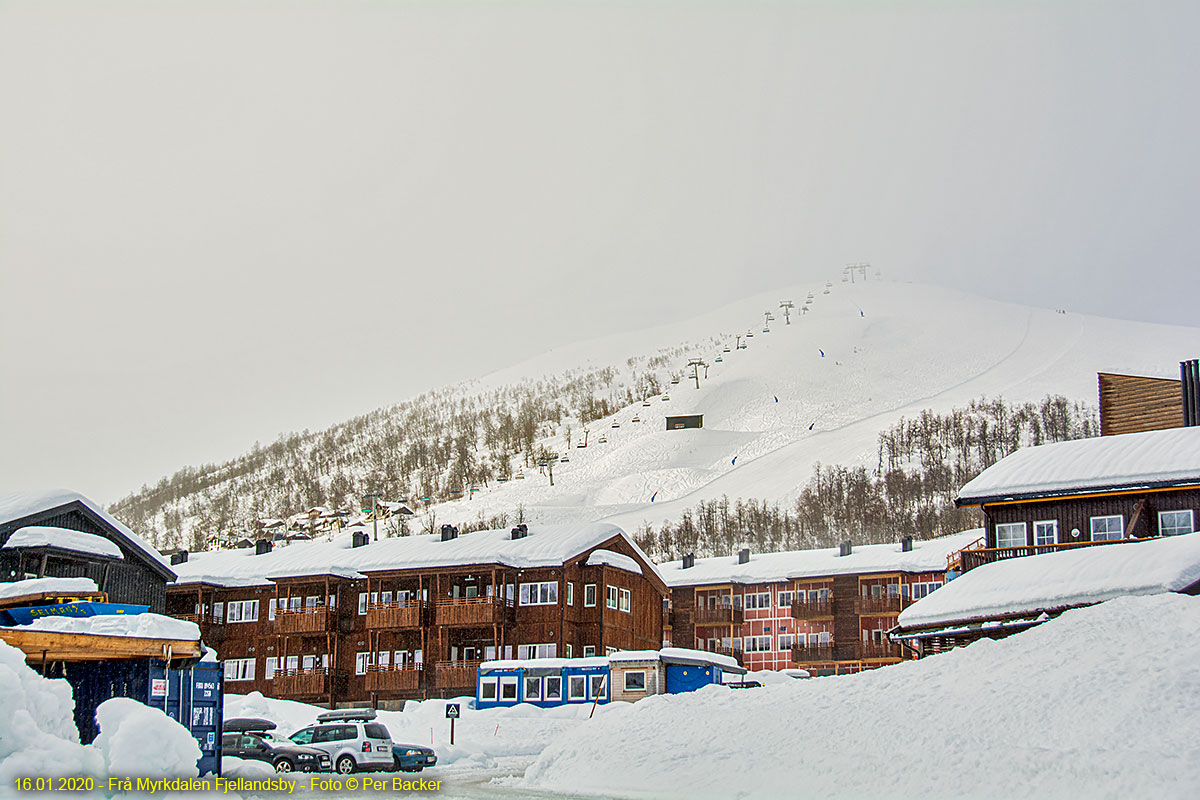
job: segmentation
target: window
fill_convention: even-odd
[[[305,608],[307,609],[314,610],[318,607],[320,598],[316,596],[309,596],[305,598]]]
[[[791,634],[780,634],[778,638],[779,642],[779,651],[788,651],[792,649],[794,641],[794,636]]]
[[[253,681],[255,677],[255,659],[251,658],[245,659],[229,659],[224,662],[225,676],[225,681]]]
[[[778,607],[783,608],[789,608],[793,603],[794,596],[795,596],[793,591],[779,591],[777,600]]]
[[[1164,511],[1159,513],[1159,534],[1163,536],[1171,536],[1192,533],[1194,528],[1193,510]]]
[[[312,743],[316,728],[307,728],[296,733],[289,737],[293,743],[301,745],[308,745]]]
[[[276,667],[277,659],[274,657],[266,657],[264,664],[264,680],[272,680]]]
[[[213,621],[216,623],[221,623],[223,619],[224,602],[216,602],[213,607]]]
[[[915,583],[912,586],[912,596],[915,601],[925,597],[941,586],[941,583],[936,581]]]
[[[286,659],[286,669],[290,672],[294,672],[298,670],[299,662],[299,656],[288,656]]]
[[[618,609],[618,587],[612,585],[607,586],[606,599],[606,606],[610,609]]]
[[[770,608],[770,596],[769,592],[763,592],[761,593],[749,593],[745,594],[745,609],[766,609]]]
[[[574,582],[568,582],[566,592],[566,603],[569,607],[574,605]]]
[[[385,607],[390,605],[392,602],[392,591],[385,591],[381,593],[381,602]]]
[[[1123,538],[1123,516],[1119,515],[1094,517],[1090,518],[1091,528],[1091,537],[1093,541],[1103,541],[1118,540]]]
[[[367,671],[367,667],[372,663],[372,658],[373,654],[369,652],[357,652],[355,658],[355,675],[365,675]]]
[[[619,610],[628,613],[631,611],[631,590],[623,588],[619,590]]]
[[[497,679],[493,677],[491,678],[482,678],[480,681],[480,699],[484,701],[492,701],[496,700],[497,694]]]
[[[591,645],[585,645],[583,648],[583,657],[587,658],[590,657],[594,657],[596,653],[596,647]]]
[[[595,607],[597,604],[596,584],[586,584],[584,588],[584,607]]]
[[[506,676],[500,678],[500,697],[501,701],[510,702],[516,702],[518,694],[518,679],[515,675],[510,677]]]
[[[573,658],[573,645],[569,643],[564,645],[565,657],[568,658]]]
[[[273,598],[268,601],[268,620],[274,620],[276,616],[276,607],[277,599]]]
[[[1034,544],[1042,546],[1058,544],[1058,525],[1057,520],[1046,520],[1033,522],[1034,538]]]
[[[546,658],[552,658],[556,656],[556,644],[552,643],[539,644],[518,645],[517,650],[517,659]]]
[[[368,594],[366,593],[359,593],[358,598],[358,615],[365,615],[367,610]]]
[[[558,603],[558,582],[542,582],[538,583],[520,583],[520,604],[524,606],[529,605],[553,605]]]
[[[377,653],[375,657],[375,662],[382,670],[391,666],[391,651],[385,650]]]
[[[288,607],[287,605],[289,611],[296,611],[300,609],[301,598],[298,596],[293,597],[289,597],[288,600]]]
[[[772,649],[770,636],[748,636],[744,639],[746,652],[767,652]]]
[[[229,601],[227,605],[227,622],[231,623],[240,622],[253,622],[258,620],[258,600],[249,600],[247,601]]]
[[[558,676],[549,676],[545,678],[544,693],[544,699],[547,701],[557,701],[562,699],[562,678]]]
[[[568,700],[582,700],[587,699],[586,692],[586,676],[580,675],[573,675],[568,677]]]
[[[526,677],[525,682],[525,693],[524,697],[525,701],[541,701],[542,678],[538,677]]]
[[[1001,548],[1021,547],[1027,545],[1026,525],[1023,521],[1019,523],[1005,523],[996,525],[996,547]]]
[[[589,694],[588,699],[593,699],[604,696],[604,692],[606,680],[606,675],[591,675],[589,678]]]
[[[646,675],[644,670],[632,670],[624,673],[624,691],[629,692],[642,692],[646,691]]]

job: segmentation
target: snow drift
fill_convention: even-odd
[[[856,675],[814,679],[738,692],[714,685],[691,695],[657,696],[613,711],[583,725],[546,749],[519,784],[528,789],[654,798],[857,798],[868,797],[1003,798],[1122,797],[1191,798],[1200,784],[1200,666],[1194,632],[1200,628],[1200,598],[1176,595],[1123,598],[1068,612],[1036,629],[999,641],[986,640],[937,656]]]

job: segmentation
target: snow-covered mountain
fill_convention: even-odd
[[[1050,393],[1095,405],[1098,370],[1174,377],[1180,361],[1200,354],[1200,328],[1130,322],[999,302],[937,287],[883,281],[868,279],[799,285],[738,301],[681,322],[565,346],[476,380],[431,392],[422,405],[402,404],[317,433],[293,436],[279,453],[257,451],[221,465],[186,470],[115,505],[117,515],[175,538],[204,527],[244,525],[255,516],[282,516],[321,504],[354,506],[369,487],[395,486],[424,518],[456,523],[512,515],[519,506],[528,521],[606,520],[632,531],[644,523],[659,525],[702,501],[727,496],[790,503],[820,463],[875,466],[877,438],[881,430],[927,409],[943,413],[982,396],[1016,402],[1040,400]],[[551,451],[563,458],[550,476],[527,462],[530,451]],[[703,429],[667,430],[665,417],[703,413]],[[479,431],[460,411],[489,404]],[[421,436],[449,467],[431,468]],[[599,397],[603,416],[592,407],[585,426],[581,406]],[[461,497],[441,502],[448,486],[461,487]],[[454,467],[456,447],[472,468]],[[688,362],[702,360],[697,383]],[[405,428],[388,427],[403,410]],[[525,424],[528,436],[511,436],[517,424]],[[789,325],[780,302],[792,301]],[[545,403],[534,420],[530,407]]]

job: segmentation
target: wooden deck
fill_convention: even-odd
[[[435,604],[435,625],[456,626],[488,626],[501,624],[505,621],[506,612],[511,606],[500,597],[475,597],[438,600]],[[471,686],[475,684],[473,677]]]
[[[298,633],[320,633],[330,630],[333,612],[325,607],[289,609],[282,609],[277,612],[275,623],[277,631],[281,634]]]
[[[741,606],[719,606],[711,608],[697,606],[693,613],[693,625],[719,625],[740,624],[744,623],[744,612]]]
[[[377,692],[415,692],[420,690],[424,671],[421,665],[388,666],[382,667],[372,665],[368,667],[365,677],[365,687],[368,691]]]
[[[0,599],[0,609],[53,605],[65,602],[77,601],[107,602],[107,595],[102,592],[88,592],[41,592],[12,596]]]
[[[829,618],[834,616],[833,600],[831,598],[826,600],[806,601],[796,601],[792,603],[791,612],[793,618],[804,620],[810,619]]]
[[[439,689],[449,689],[470,688],[473,694],[476,682],[477,670],[482,661],[455,661],[453,662],[435,662],[434,667],[434,684]]]
[[[328,694],[331,686],[332,674],[328,668],[319,668],[276,671],[273,678],[275,691],[278,696],[315,696]]]
[[[385,628],[390,629],[419,628],[423,622],[423,611],[428,606],[415,602],[403,604],[396,602],[367,605],[366,622],[367,629]]]

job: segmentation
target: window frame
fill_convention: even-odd
[[[524,606],[545,606],[558,604],[558,581],[540,581],[536,582],[524,582],[519,584],[519,605]]]
[[[1060,544],[1058,519],[1048,519],[1046,520],[1035,520],[1033,523],[1033,540],[1035,546],[1048,546]],[[1051,541],[1047,542],[1043,542],[1040,533],[1040,529],[1044,526],[1050,526],[1053,535]]]
[[[616,610],[618,607],[618,587],[613,584],[608,584],[606,587],[606,609]]]
[[[584,585],[584,594],[583,603],[584,607],[597,607],[597,584],[593,583]]]
[[[995,524],[996,549],[1008,549],[1028,546],[1028,526],[1026,522],[1001,523]],[[1001,536],[1002,529],[1006,530],[1019,528],[1021,533],[1019,543],[1002,543]]]
[[[619,590],[619,611],[626,613],[631,613],[631,589],[621,588]]]
[[[1193,509],[1176,509],[1172,510],[1158,511],[1158,531],[1160,536],[1168,536],[1185,535],[1196,531],[1195,524],[1195,515]],[[1187,524],[1188,530],[1169,533],[1164,532],[1163,518],[1167,515],[1181,515],[1186,513],[1188,521]],[[1174,529],[1175,525],[1170,527]]]
[[[1117,541],[1125,538],[1124,515],[1118,514],[1116,515],[1100,515],[1089,517],[1089,533],[1093,542],[1100,541]],[[1114,536],[1110,535],[1113,531],[1107,529],[1101,532],[1105,535],[1101,538],[1097,538],[1097,527],[1096,523],[1102,521],[1106,521],[1119,520],[1119,529],[1115,532],[1119,535]]]
[[[644,693],[648,691],[647,687],[646,670],[629,670],[624,672],[624,692],[639,692]],[[634,676],[640,676],[641,686],[630,686],[630,678]]]
[[[566,606],[574,606],[574,597],[575,583],[572,581],[568,581],[566,585]]]

